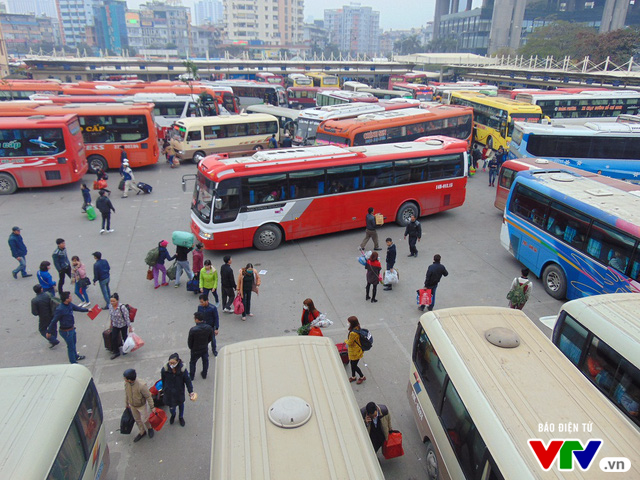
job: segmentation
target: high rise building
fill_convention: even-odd
[[[224,0],[224,20],[229,42],[245,42],[251,44],[262,44],[278,46],[288,46],[301,45],[303,41],[303,26],[304,0]]]
[[[82,43],[87,43],[87,27],[94,27],[94,6],[98,5],[99,0],[56,0],[57,14],[60,24],[60,29],[62,42],[65,46],[72,47],[76,47]]]
[[[101,4],[94,9],[95,15],[95,26],[96,46],[106,52],[114,53],[121,56],[128,47],[128,38],[125,17],[127,7],[125,0],[103,0]]]
[[[179,55],[191,55],[191,12],[189,7],[180,5],[175,2],[167,3],[159,1],[155,1],[147,4],[142,4],[139,11],[128,10],[125,15],[126,26],[129,42],[129,46],[137,49],[172,50],[177,50]]]
[[[223,6],[221,1],[217,0],[200,0],[194,5],[195,21],[195,25],[199,25],[214,24],[223,20]]]
[[[330,43],[337,45],[339,50],[343,53],[376,55],[379,51],[379,39],[381,34],[379,24],[379,12],[373,11],[371,7],[363,7],[356,3],[338,9],[324,10],[324,25],[329,33]]]
[[[0,25],[4,35],[7,51],[13,54],[17,53],[24,54],[32,50],[36,53],[41,47],[51,48],[54,43],[53,26],[51,18],[44,16],[37,16],[33,14],[0,14]]]
[[[34,14],[37,16],[45,16],[56,19],[57,15],[55,0],[8,0],[8,13],[17,14]]]

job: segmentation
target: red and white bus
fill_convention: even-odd
[[[24,116],[39,115],[63,115],[71,113],[77,113],[87,153],[87,159],[90,171],[94,172],[98,168],[120,168],[121,145],[125,148],[130,165],[133,168],[157,163],[159,156],[158,136],[154,118],[152,104],[121,104],[117,103],[97,104],[40,105],[35,101],[31,107],[12,105],[12,102],[0,102],[0,115]]]
[[[88,168],[80,126],[76,115],[69,115],[45,117],[41,115],[21,117],[0,116],[0,195],[12,194],[19,188],[46,187],[76,182],[86,174]]]
[[[290,87],[286,90],[289,106],[289,108],[300,109],[316,108],[316,98],[318,91],[327,90],[326,88],[310,86],[296,86],[294,87]]]
[[[285,86],[285,81],[283,75],[276,74],[269,72],[257,72],[256,75],[256,81],[261,82],[267,83],[273,85],[278,85]]]
[[[431,101],[433,96],[433,88],[428,86],[424,84],[410,83],[397,83],[393,85],[393,90],[404,92],[408,92],[411,94],[411,98],[421,101]]]
[[[284,241],[364,227],[366,209],[372,207],[389,220],[405,226],[412,216],[425,216],[460,206],[464,203],[467,178],[467,142],[445,137],[425,137],[415,142],[371,146],[354,150],[332,146],[303,149],[267,150],[255,153],[252,157],[230,158],[226,154],[208,156],[199,164],[191,209],[191,230],[207,249],[224,250],[254,246],[261,250],[275,249]]]
[[[423,73],[410,72],[403,74],[394,74],[390,75],[388,83],[388,89],[392,91],[394,84],[405,83],[411,83],[422,84],[427,85],[428,81],[427,75]]]

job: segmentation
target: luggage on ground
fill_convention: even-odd
[[[338,352],[343,363],[343,364],[347,364],[349,363],[348,352],[348,348],[346,344],[347,343],[342,342],[337,344],[336,345]]]
[[[386,459],[390,459],[402,456],[404,455],[404,451],[402,445],[402,436],[401,432],[394,430],[390,430],[387,440],[383,443],[382,450],[383,455]]]
[[[102,334],[103,336],[103,340],[105,349],[112,351],[111,344],[111,334],[112,328],[107,328],[109,329],[104,330]]]
[[[152,191],[153,187],[145,183],[141,182],[140,181],[137,185],[139,189],[141,189],[145,194],[149,194],[153,192]]]
[[[93,206],[89,205],[86,207],[86,211],[88,220],[92,221],[95,220],[97,215],[95,210]]]
[[[172,243],[177,246],[180,246],[188,248],[193,247],[195,240],[194,234],[190,232],[178,231],[174,231],[172,234]]]
[[[120,432],[123,434],[130,434],[132,430],[135,423],[135,420],[130,409],[126,408],[123,413],[121,417],[120,428]]]

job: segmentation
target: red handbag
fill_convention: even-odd
[[[391,430],[386,441],[384,443],[382,447],[382,452],[385,459],[390,459],[402,456],[404,455],[404,451],[402,445],[402,436],[401,432],[397,431]]]
[[[433,290],[424,288],[419,290],[419,303],[420,305],[424,305],[426,306],[431,305],[432,301],[432,291]]]
[[[318,327],[312,327],[309,331],[308,335],[311,336],[323,336],[323,334],[320,328]]]
[[[149,416],[148,422],[151,424],[152,428],[156,431],[160,431],[164,425],[167,419],[167,415],[163,410],[159,409],[154,409]]]

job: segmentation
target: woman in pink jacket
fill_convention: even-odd
[[[91,282],[89,278],[87,278],[85,265],[80,260],[78,256],[72,256],[72,281],[75,285],[75,295],[79,298],[81,303],[77,306],[86,307],[91,306],[87,292],[88,287]]]

